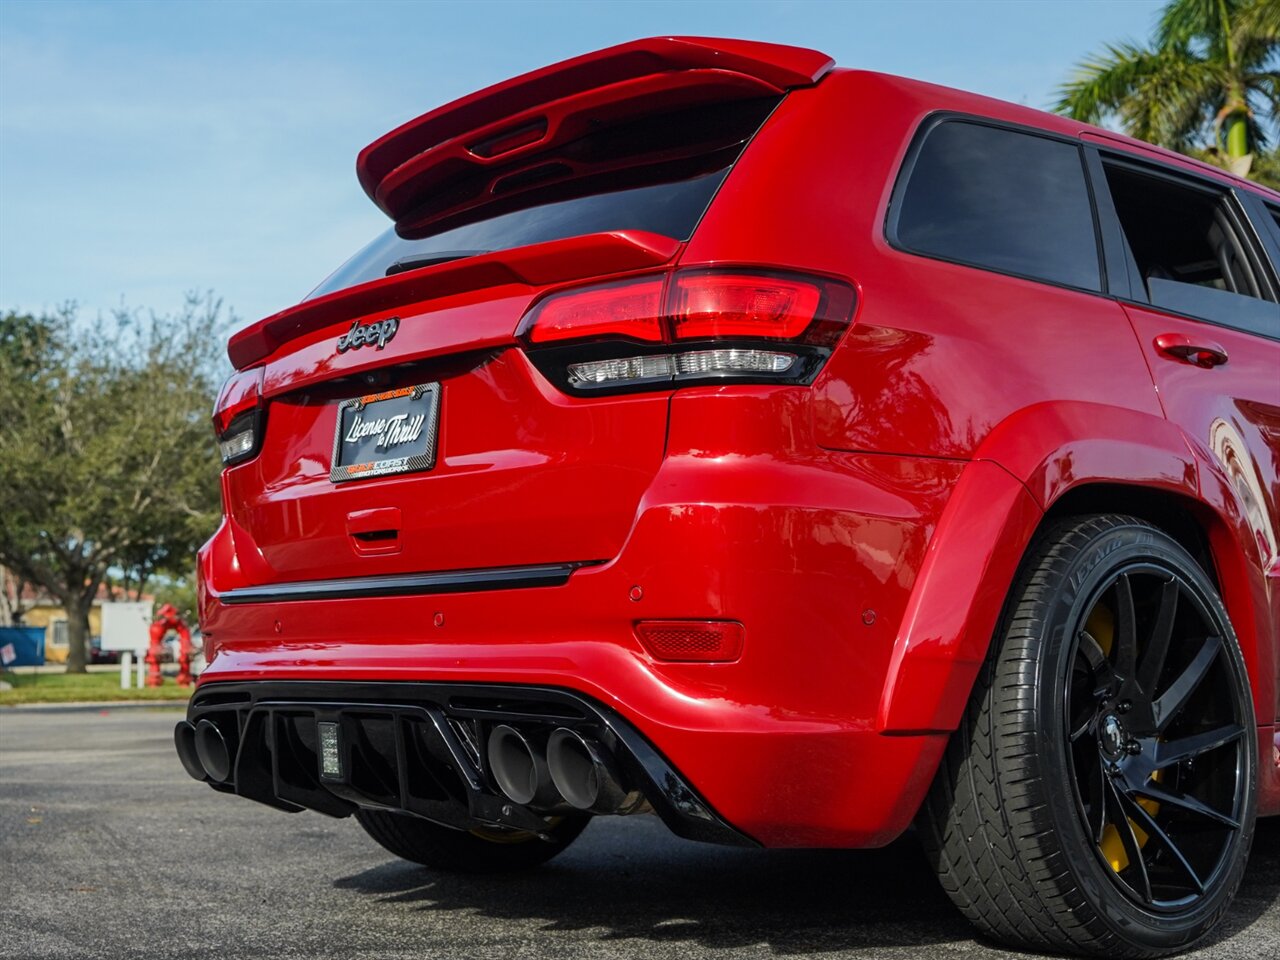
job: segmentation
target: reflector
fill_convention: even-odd
[[[656,659],[677,662],[723,662],[735,660],[740,656],[745,634],[743,624],[734,621],[660,620],[638,621],[635,626],[636,635],[649,653]]]

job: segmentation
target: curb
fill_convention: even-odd
[[[43,702],[7,705],[0,705],[0,712],[19,712],[30,711],[34,712],[63,710],[72,711],[155,708],[168,709],[187,706],[189,698],[175,699],[141,700],[129,701],[73,702]]]

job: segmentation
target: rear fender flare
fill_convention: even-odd
[[[959,722],[1020,563],[1049,506],[1070,490],[1087,483],[1123,484],[1160,489],[1197,501],[1200,466],[1180,430],[1164,418],[1102,404],[1066,402],[1036,404],[1009,416],[990,432],[961,476],[935,531],[897,636],[877,716],[877,730],[888,735],[954,731]]]

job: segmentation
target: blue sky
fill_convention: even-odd
[[[125,306],[176,309],[185,290],[213,290],[246,321],[290,305],[387,224],[354,181],[354,155],[368,142],[405,120],[474,89],[566,57],[636,37],[663,34],[723,35],[817,47],[845,65],[903,74],[1043,108],[1079,59],[1108,41],[1148,38],[1159,0],[899,0],[895,2],[493,2],[176,2],[96,2],[0,0],[0,309],[42,310],[73,300],[90,312]]]

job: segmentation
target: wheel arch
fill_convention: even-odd
[[[1225,475],[1199,457],[1178,426],[1158,416],[1098,403],[1039,403],[1014,414],[993,428],[961,475],[932,539],[896,640],[877,718],[877,731],[887,734],[945,732],[956,729],[1026,551],[1047,524],[1080,513],[1124,513],[1144,519],[1168,533],[1210,571],[1233,621],[1248,668],[1259,723],[1274,722],[1277,650],[1265,638],[1276,636],[1279,625],[1272,622],[1263,567],[1238,497]]]
[[[1180,544],[1205,571],[1216,587],[1235,629],[1249,675],[1258,723],[1272,723],[1275,703],[1276,649],[1264,640],[1276,626],[1271,624],[1261,566],[1251,543],[1233,519],[1240,514],[1197,496],[1142,485],[1107,482],[1087,482],[1068,487],[1049,505],[1039,529],[1066,517],[1107,513],[1132,516],[1154,525]]]

